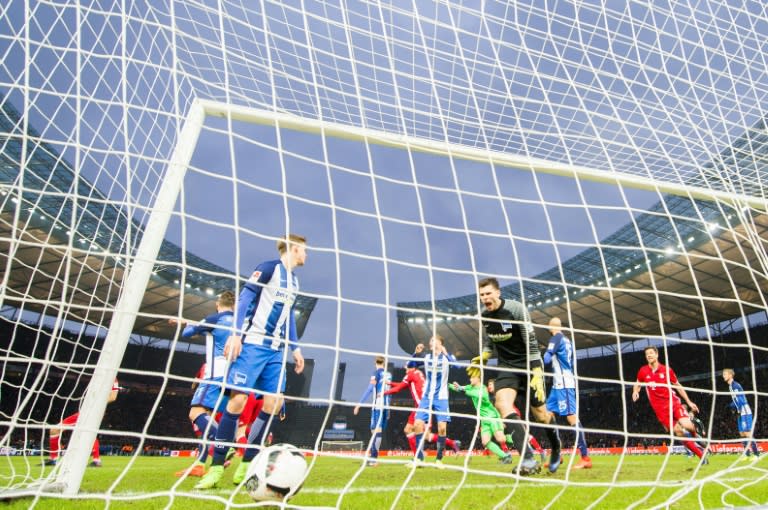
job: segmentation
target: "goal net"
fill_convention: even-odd
[[[290,232],[307,236],[308,259],[296,272],[301,287],[293,312],[305,370],[288,363],[285,411],[270,423],[271,441],[301,447],[310,468],[291,507],[374,508],[689,508],[768,505],[766,453],[768,356],[766,169],[768,165],[766,14],[761,2],[672,3],[367,1],[39,2],[9,1],[0,13],[0,498],[23,498],[30,506],[75,508],[87,501],[173,507],[204,503],[230,508],[254,503],[242,486],[230,484],[238,456],[218,487],[197,491],[191,466],[214,442],[196,435],[188,415],[199,368],[205,360],[205,336],[184,336],[184,328],[216,312],[216,297],[228,289],[238,293],[259,263],[279,257],[274,244]],[[484,448],[478,411],[464,393],[450,393],[446,448],[435,424],[423,437],[424,468],[412,463],[409,415],[415,405],[407,389],[392,395],[381,437],[371,432],[372,403],[361,401],[380,355],[393,382],[402,381],[416,346],[439,334],[456,358],[447,380],[469,385],[466,368],[484,344],[478,281],[497,277],[503,300],[523,303],[542,353],[550,342],[549,320],[558,317],[575,348],[577,418],[589,452],[579,450],[575,427],[563,416],[553,425],[537,425],[527,392],[521,390],[516,403],[542,449],[538,463],[553,461],[548,431],[556,426],[563,444],[562,463],[554,473],[520,476],[516,449],[511,463]],[[677,376],[676,390],[699,422],[688,438],[663,424],[689,422],[675,407],[657,416],[646,394],[675,381],[636,381],[650,345]],[[508,374],[492,356],[482,381]],[[433,457],[447,451],[438,474]]]

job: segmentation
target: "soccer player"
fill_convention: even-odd
[[[362,396],[358,405],[354,407],[353,414],[356,415],[359,413],[360,405],[372,397],[372,408],[370,424],[370,428],[372,435],[370,446],[370,458],[366,464],[372,467],[377,465],[378,454],[381,444],[383,431],[386,427],[389,417],[389,404],[390,398],[385,391],[391,381],[392,376],[385,368],[385,359],[382,355],[375,358],[375,369],[371,376],[369,384]]]
[[[235,316],[235,333],[229,337],[224,348],[224,356],[232,360],[226,377],[230,395],[216,434],[214,454],[211,467],[206,475],[195,485],[195,489],[210,489],[217,486],[223,475],[228,447],[224,444],[234,441],[238,422],[250,392],[256,390],[264,395],[263,408],[252,425],[248,440],[251,447],[247,449],[232,480],[237,486],[244,480],[250,461],[255,457],[271,423],[282,407],[282,393],[285,388],[285,345],[289,345],[295,365],[295,373],[300,374],[304,368],[304,359],[300,349],[296,346],[297,336],[294,309],[295,301],[299,291],[299,282],[293,270],[304,265],[306,258],[306,241],[304,237],[291,234],[286,238],[278,240],[277,248],[281,258],[259,264],[241,291]]]
[[[722,371],[723,380],[728,384],[732,401],[729,405],[738,415],[737,423],[739,434],[745,440],[742,442],[744,449],[742,458],[746,459],[753,453],[756,460],[759,456],[759,450],[755,441],[751,440],[753,417],[752,412],[741,385],[733,379],[735,374],[733,369],[727,368]]]
[[[79,417],[79,411],[65,418],[56,426],[50,429],[49,446],[49,458],[43,464],[47,466],[55,466],[60,453],[60,441],[62,430],[65,426],[72,426],[76,424]],[[102,467],[100,456],[98,437],[94,441],[91,454],[92,461],[89,465],[92,467]],[[115,380],[107,401],[108,404],[114,402],[117,398],[120,387],[117,380]]]
[[[681,397],[694,412],[698,412],[698,406],[691,401],[671,367],[665,366],[658,361],[659,354],[656,347],[650,346],[645,348],[644,352],[647,364],[640,368],[637,375],[637,381],[633,388],[632,399],[634,403],[638,400],[641,385],[645,385],[646,393],[659,422],[668,433],[671,429],[676,436],[686,438],[685,431],[689,433],[691,437],[697,437],[696,429],[681,401]],[[708,464],[704,451],[693,441],[689,439],[683,439],[683,444],[700,459],[701,464]],[[678,396],[672,389],[677,390]]]
[[[196,388],[190,404],[189,418],[194,428],[198,430],[205,439],[201,443],[198,457],[190,468],[176,472],[176,476],[204,476],[209,447],[206,440],[212,441],[216,438],[217,424],[212,415],[223,409],[227,402],[227,396],[221,394],[227,363],[224,353],[225,344],[232,333],[235,298],[233,291],[224,291],[219,295],[215,304],[216,313],[210,315],[197,325],[186,325],[181,334],[184,339],[200,335],[205,337],[205,351],[206,361],[203,366],[202,381]]]
[[[549,321],[549,330],[552,335],[543,359],[545,365],[551,365],[553,377],[552,387],[546,403],[547,410],[560,416],[564,416],[569,424],[576,428],[576,441],[580,452],[581,460],[571,468],[574,469],[587,469],[592,467],[592,463],[588,453],[587,443],[577,415],[576,394],[575,355],[573,343],[562,331],[562,324],[560,318],[554,317]]]
[[[504,450],[491,440],[494,439],[501,445],[505,445],[507,440],[500,414],[491,402],[487,388],[483,386],[479,374],[475,374],[470,377],[470,385],[462,386],[455,381],[449,386],[453,391],[464,392],[472,401],[479,415],[480,423],[481,441],[484,447],[497,456],[503,464],[508,464],[512,462],[512,454]]]
[[[485,336],[482,351],[466,370],[470,376],[480,373],[480,366],[491,358],[495,347],[500,374],[495,383],[496,390],[495,405],[507,424],[516,449],[520,452],[522,459],[517,469],[522,476],[540,472],[540,464],[527,446],[526,430],[515,407],[515,403],[518,393],[530,387],[530,407],[533,418],[538,422],[553,425],[546,429],[551,448],[549,471],[555,473],[561,462],[561,444],[554,417],[545,407],[546,394],[544,386],[542,359],[529,316],[523,304],[515,300],[502,298],[499,283],[496,278],[487,278],[478,282],[479,299],[484,308],[481,314]]]
[[[436,467],[443,468],[442,462],[447,434],[447,423],[451,421],[449,413],[448,388],[449,369],[450,363],[456,360],[455,356],[449,354],[444,346],[443,336],[435,335],[429,341],[430,350],[423,358],[426,380],[425,390],[415,417],[414,430],[416,437],[417,450],[414,465],[418,465],[424,458],[423,450],[424,446],[423,436],[426,429],[425,423],[431,423],[431,418],[433,414],[437,422],[437,448]]]
[[[545,452],[536,438],[532,433],[528,433],[528,446],[532,452],[540,456],[542,465],[545,461]],[[489,395],[493,395],[495,399],[495,379],[488,379],[487,388]],[[506,443],[501,445],[502,448],[505,452],[508,451],[507,444],[514,446],[514,442],[511,434],[506,434]],[[513,412],[519,416],[521,416],[518,406],[513,406]]]
[[[413,454],[417,453],[416,435],[414,426],[416,413],[422,399],[424,390],[425,378],[422,372],[418,368],[419,362],[412,360],[406,364],[406,374],[402,381],[398,383],[390,383],[391,387],[385,393],[385,395],[393,395],[406,388],[409,388],[416,407],[410,414],[404,429],[409,446]],[[453,449],[455,453],[460,452],[462,442],[446,437],[445,441],[445,445],[449,448]],[[426,424],[427,435],[426,442],[436,442],[438,436],[431,431],[431,424]],[[423,350],[423,344],[419,344],[413,356],[420,354]]]

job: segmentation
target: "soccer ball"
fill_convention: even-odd
[[[246,475],[245,488],[249,495],[256,501],[287,501],[299,491],[303,483],[307,469],[307,464],[302,452],[292,445],[288,444],[278,444],[262,449],[250,464]]]

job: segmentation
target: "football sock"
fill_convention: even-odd
[[[251,447],[247,448],[243,456],[243,462],[250,462],[257,454],[260,451],[262,442],[267,430],[269,427],[269,422],[273,419],[272,415],[262,410],[252,425],[248,438],[248,442]]]
[[[371,445],[371,451],[370,455],[373,459],[378,457],[379,450],[382,440],[382,435],[380,431],[374,435]]]
[[[497,456],[497,457],[502,458],[506,456],[506,453],[493,441],[489,441],[485,446],[487,450],[488,450]]]
[[[411,433],[406,435],[411,452],[415,455],[417,447],[416,441],[416,437],[414,433]]]
[[[59,453],[60,437],[59,435],[55,436],[50,436],[49,440],[50,458],[54,460],[58,457]]]
[[[238,424],[239,414],[235,414],[225,410],[222,414],[215,437],[215,445],[212,466],[221,465],[225,463],[227,453],[230,447],[223,443],[233,442]]]
[[[443,455],[446,443],[446,437],[444,436],[438,436],[437,439],[437,460],[441,460],[443,457]]]
[[[212,441],[215,440],[218,427],[215,422],[211,422],[209,415],[205,413],[202,413],[196,417],[193,423],[203,434],[207,429],[208,433],[205,438]],[[207,460],[209,452],[205,442],[202,442],[199,449],[200,453],[197,459],[203,463]],[[210,429],[209,426],[209,421],[210,423]]]
[[[577,443],[580,453],[581,457],[588,457],[588,449],[587,444],[585,439],[585,435],[581,425],[580,421],[577,421],[576,426]]]

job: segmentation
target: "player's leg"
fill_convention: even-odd
[[[549,469],[550,473],[554,473],[560,465],[562,458],[560,454],[560,434],[557,429],[557,424],[554,413],[548,411],[545,404],[537,399],[535,395],[531,395],[531,414],[536,421],[550,425],[545,429],[549,443],[552,450],[549,455]],[[556,392],[561,390],[552,390],[552,393]]]
[[[403,429],[410,448],[413,455],[415,455],[417,449],[415,436],[416,436],[414,425],[416,412],[412,411],[409,416],[408,421],[406,425]]]
[[[691,420],[686,416],[680,416],[675,423],[673,430],[674,434],[679,437],[685,438],[685,430],[693,437],[696,437],[696,431],[695,426]],[[704,452],[694,440],[686,439],[682,441],[684,446],[693,453],[700,459],[704,459]]]
[[[503,429],[503,424],[497,420],[493,420],[491,421],[481,421],[481,440],[484,447],[499,458],[502,463],[507,464],[511,463],[512,459],[512,455],[508,451],[504,451],[499,445],[502,445],[506,443],[506,436]],[[498,444],[490,439],[494,437],[499,444]]]
[[[417,411],[415,418],[414,427],[416,446],[416,452],[415,456],[418,461],[422,461],[424,458],[424,436],[426,428],[425,425],[430,419],[430,412],[424,407],[421,406],[425,404],[425,398]]]
[[[592,463],[588,453],[588,449],[584,433],[580,423],[576,414],[575,413],[566,415],[566,419],[570,425],[574,427],[576,436],[576,444],[579,450],[580,456],[580,461],[571,468],[573,469],[588,469],[592,467]]]
[[[498,378],[495,383],[495,406],[505,421],[505,426],[511,438],[512,445],[520,454],[524,458],[533,458],[532,454],[526,446],[526,431],[518,411],[514,404],[520,384],[519,377],[515,374],[504,374],[504,376]]]
[[[93,444],[91,453],[92,461],[89,465],[92,467],[101,467],[102,465],[100,457],[100,444],[98,438],[96,438]]]
[[[749,415],[740,415],[738,421],[738,428],[740,435],[745,440],[741,443],[744,445],[744,454],[747,458],[752,453],[756,458],[759,457],[759,450],[756,443],[752,438],[752,433],[753,417],[750,413]]]
[[[439,466],[444,455],[446,437],[447,435],[447,425],[450,420],[450,416],[448,416],[447,399],[444,406],[439,406],[441,410],[437,411],[440,414],[436,414],[437,424],[437,431],[438,429],[436,444],[437,442],[437,454],[436,458]]]
[[[371,434],[372,434],[369,451],[369,455],[371,459],[368,463],[369,466],[376,466],[382,439],[382,433],[387,423],[387,412],[383,409],[374,409],[371,414]]]
[[[49,436],[49,459],[43,463],[46,465],[56,465],[57,459],[60,454],[61,443],[62,427],[69,425],[70,426],[75,424],[79,416],[79,413],[75,413],[63,419],[57,426],[50,429]]]
[[[194,489],[210,489],[216,487],[223,476],[224,466],[229,453],[230,447],[227,443],[233,443],[240,416],[247,402],[248,394],[254,387],[269,358],[265,356],[261,356],[255,345],[245,344],[239,356],[230,366],[227,376],[227,384],[229,392],[229,399],[221,416],[216,434],[213,458],[208,473],[195,485]]]

